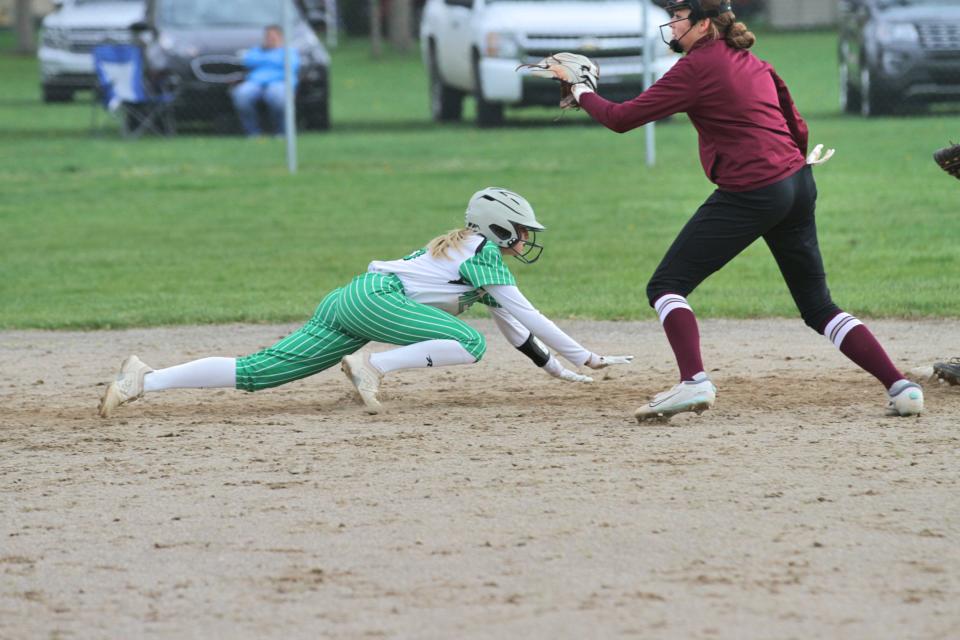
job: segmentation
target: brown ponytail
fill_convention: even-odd
[[[726,12],[717,17],[711,18],[711,31],[713,39],[724,39],[729,46],[735,49],[749,49],[756,43],[756,37],[743,22],[737,22],[734,12]],[[717,10],[724,0],[701,0],[701,6],[704,11]]]

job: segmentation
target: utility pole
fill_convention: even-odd
[[[653,53],[654,39],[650,37],[649,10],[649,0],[641,0],[642,23],[641,30],[641,35],[644,71],[644,91],[648,90],[653,84]],[[654,166],[656,162],[655,127],[655,123],[651,122],[645,125],[646,163],[648,167]]]
[[[286,148],[287,164],[289,173],[294,175],[297,171],[297,141],[293,68],[294,47],[291,43],[294,30],[293,12],[289,8],[287,2],[282,2],[282,20],[284,37],[283,41],[284,53],[284,84],[285,94],[284,113]]]

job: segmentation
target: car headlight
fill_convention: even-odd
[[[56,27],[44,28],[41,38],[42,44],[48,47],[61,49],[63,48],[67,48],[67,35],[64,29]]]
[[[169,55],[184,58],[191,58],[195,57],[199,54],[199,50],[197,46],[185,43],[178,42],[173,38],[164,34],[159,39],[158,43],[162,51]]]
[[[896,43],[915,43],[919,41],[919,36],[918,31],[915,25],[910,23],[890,22],[879,24],[877,30],[877,36],[880,42],[887,44]]]
[[[518,58],[520,53],[520,47],[515,34],[507,32],[491,32],[486,35],[485,50],[485,55],[489,57],[500,58]]]

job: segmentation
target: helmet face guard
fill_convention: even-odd
[[[528,235],[527,239],[522,241],[524,244],[524,251],[521,253],[516,253],[515,257],[522,262],[529,264],[536,262],[540,257],[545,247],[537,242],[537,231],[534,229],[523,228],[527,230]],[[519,240],[512,245],[514,246],[522,240]]]
[[[702,9],[700,0],[669,0],[665,8],[672,20],[659,26],[662,41],[669,46],[671,50],[677,53],[684,53],[679,41],[699,22],[704,19],[717,17],[732,10],[730,1],[722,0],[717,9],[707,10]],[[690,20],[690,27],[680,37],[667,40],[664,29],[684,20]],[[688,18],[675,18],[675,12],[685,9],[690,11]]]

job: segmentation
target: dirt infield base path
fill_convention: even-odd
[[[926,384],[927,413],[918,419],[885,418],[882,387],[797,321],[704,321],[704,354],[719,389],[717,408],[700,416],[678,416],[670,425],[638,426],[631,417],[634,406],[674,382],[672,356],[657,324],[562,322],[574,336],[601,353],[634,353],[636,365],[610,370],[591,386],[550,379],[497,337],[492,323],[475,323],[490,338],[488,355],[479,366],[398,373],[385,383],[386,416],[365,416],[337,370],[257,395],[223,390],[155,393],[102,421],[94,415],[98,396],[124,356],[133,351],[156,368],[207,355],[239,355],[271,343],[293,326],[201,327],[85,333],[0,332],[0,638],[778,638],[959,638],[960,618],[960,387]],[[960,353],[960,322],[875,321],[870,325],[905,369]]]

